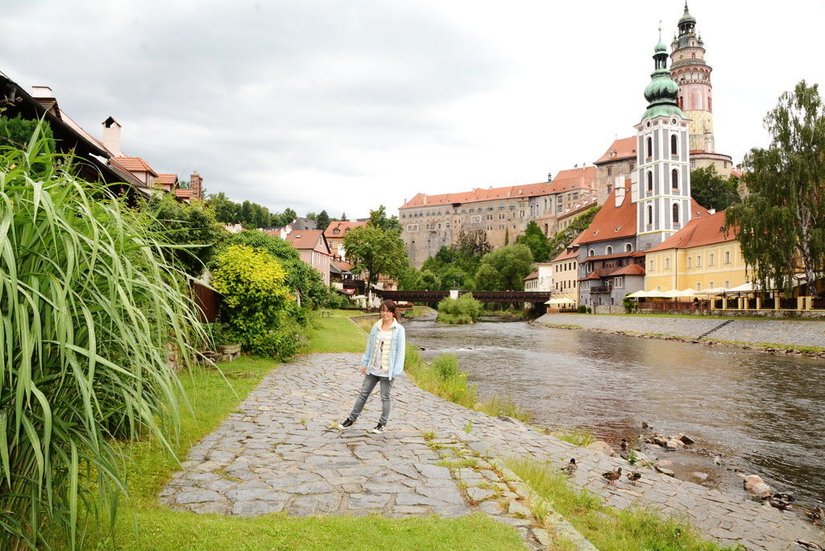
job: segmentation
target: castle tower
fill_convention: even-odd
[[[637,250],[645,250],[661,242],[684,226],[690,220],[690,191],[689,122],[685,114],[678,106],[677,99],[680,89],[672,79],[667,66],[668,55],[666,46],[662,43],[660,30],[660,39],[654,51],[654,71],[644,93],[649,105],[640,122],[636,125],[637,135],[637,156],[636,189],[632,192],[637,199]]]
[[[690,121],[690,138],[689,146],[691,151],[711,153],[715,153],[712,107],[712,94],[711,75],[712,69],[704,60],[705,50],[701,36],[696,31],[696,20],[689,12],[687,2],[685,2],[684,13],[678,24],[678,35],[675,35],[671,46],[671,70],[672,78],[679,85],[678,104]]]

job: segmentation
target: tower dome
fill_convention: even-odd
[[[668,51],[662,40],[660,28],[659,40],[654,50],[654,70],[651,74],[651,81],[644,90],[644,95],[649,104],[643,119],[664,115],[678,115],[682,118],[685,118],[677,103],[679,88],[677,84],[671,77],[670,71],[667,67]]]

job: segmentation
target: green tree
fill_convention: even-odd
[[[0,145],[5,145],[22,150],[27,150],[30,142],[35,135],[35,141],[39,140],[42,142],[40,146],[49,151],[55,151],[55,147],[52,130],[50,126],[46,124],[40,125],[38,120],[32,120],[24,119],[18,115],[12,118],[0,115]],[[35,130],[38,130],[36,137]]]
[[[210,260],[214,245],[218,243],[225,233],[217,223],[213,211],[199,201],[188,204],[177,201],[172,194],[154,195],[146,206],[151,218],[150,227],[158,236],[163,236],[166,242],[175,247],[165,252],[169,255],[169,260],[174,260],[190,275],[196,277],[202,273],[205,266]]]
[[[797,84],[793,92],[786,92],[779,99],[777,107],[766,115],[764,123],[772,138],[768,149],[754,148],[744,157],[744,182],[749,193],[740,204],[730,207],[726,212],[726,225],[739,229],[738,238],[745,260],[764,288],[792,289],[797,271],[802,271],[809,286],[808,293],[815,294],[814,282],[825,274],[825,113],[817,85],[808,86],[804,80]]]
[[[386,210],[384,205],[380,205],[379,209],[370,211],[370,217],[368,224],[379,228],[383,230],[397,232],[400,236],[402,228],[397,216],[386,217]]]
[[[529,248],[523,244],[514,244],[494,250],[486,255],[482,260],[476,275],[476,282],[481,290],[501,290],[521,291],[525,288],[523,279],[532,271],[532,255]],[[497,274],[496,278],[490,277],[491,271],[486,268],[489,268]]]
[[[717,173],[715,166],[711,165],[691,171],[691,196],[701,205],[709,209],[720,211],[740,201],[738,190],[738,178],[734,177],[725,178]]]
[[[581,232],[585,230],[590,224],[601,207],[596,206],[589,209],[574,220],[565,228],[556,233],[549,243],[550,247],[549,258],[552,259],[565,250]]]
[[[394,230],[386,230],[368,223],[367,225],[354,228],[347,232],[344,238],[344,243],[348,260],[354,264],[354,273],[368,273],[368,284],[373,285],[377,282],[379,275],[383,275],[396,278],[401,276],[408,264],[406,249],[399,233]]]
[[[330,218],[326,210],[322,210],[316,217],[316,225],[317,229],[322,230],[326,230],[330,223]]]
[[[240,206],[227,198],[223,191],[217,194],[209,195],[206,201],[207,206],[212,210],[217,221],[226,224],[234,224],[240,222]]]
[[[534,221],[530,221],[527,226],[524,233],[517,238],[516,243],[526,244],[531,252],[534,262],[545,262],[549,260],[550,246],[548,241],[538,225]]]

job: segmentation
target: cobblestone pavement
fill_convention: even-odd
[[[794,538],[822,541],[822,532],[790,514],[735,496],[729,496],[646,469],[637,485],[623,481],[609,487],[600,473],[628,463],[590,450],[576,447],[509,419],[495,418],[455,405],[423,391],[402,376],[393,387],[393,409],[386,433],[377,436],[367,433],[380,414],[380,397],[374,392],[357,424],[343,431],[332,428],[349,413],[362,379],[354,367],[360,356],[352,354],[306,355],[273,371],[220,427],[193,448],[181,471],[175,474],[160,495],[161,501],[176,509],[237,515],[257,515],[280,511],[292,515],[376,513],[391,517],[435,514],[450,517],[481,511],[518,528],[528,549],[547,549],[555,532],[573,541],[579,549],[595,549],[563,519],[551,513],[545,525],[536,521],[528,504],[538,499],[501,463],[509,457],[529,457],[561,465],[574,456],[580,465],[572,483],[604,497],[608,504],[623,508],[636,503],[687,519],[708,537],[724,543],[741,543],[754,550],[794,550]]]
[[[563,314],[548,314],[536,320],[541,324],[552,325],[578,326],[583,329],[625,333],[669,335],[683,338],[696,339],[704,337],[710,340],[806,347],[825,347],[825,321],[815,320],[776,320],[772,319],[756,320],[726,320],[700,316],[671,318],[663,316],[635,316],[595,315],[567,313]]]

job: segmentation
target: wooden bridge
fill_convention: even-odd
[[[487,303],[503,303],[516,304],[531,303],[540,310],[544,309],[544,304],[551,296],[551,291],[524,291],[520,292],[508,291],[495,292],[481,291],[459,291],[459,296],[470,292],[476,300]],[[437,303],[441,300],[450,296],[450,291],[397,291],[375,290],[376,295],[385,300],[402,301],[432,304]]]

